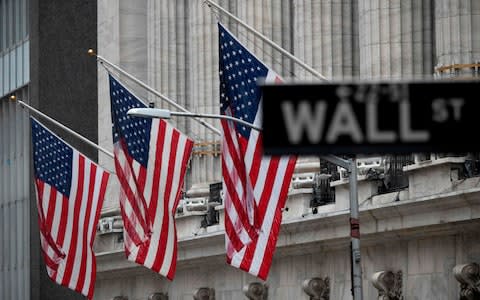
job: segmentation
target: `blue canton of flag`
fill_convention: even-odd
[[[220,55],[219,59],[220,69],[220,95],[221,113],[229,115],[253,124],[254,123],[261,97],[261,91],[257,84],[257,80],[265,78],[268,73],[268,68],[254,56],[229,33],[221,24],[219,28]],[[246,138],[248,139],[250,134],[251,128],[243,125],[239,125],[237,131]],[[230,113],[225,112],[230,107]]]
[[[48,131],[34,119],[31,119],[32,125],[32,140],[34,147],[33,159],[35,176],[45,182],[54,187],[64,195],[68,197],[71,188],[72,166],[72,158],[73,150],[66,144],[57,137]]]
[[[148,107],[140,101],[119,83],[116,79],[109,75],[111,99],[111,109],[113,124],[113,142],[116,143],[121,137],[124,139],[130,156],[145,167],[147,166],[149,149],[151,124],[153,122],[149,119],[130,117],[126,113],[132,108],[143,108]]]

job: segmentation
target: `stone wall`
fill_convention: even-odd
[[[362,259],[364,299],[376,299],[378,292],[371,284],[370,277],[379,270],[401,270],[403,274],[403,283],[402,292],[406,299],[432,299],[449,300],[458,298],[459,286],[454,277],[453,266],[467,261],[480,258],[480,245],[475,239],[475,232],[429,236],[422,236],[406,239],[402,239],[394,236],[377,240],[375,244],[366,243],[362,248]],[[148,295],[154,292],[168,292],[169,299],[192,299],[193,290],[200,287],[210,287],[215,289],[216,299],[234,300],[245,298],[242,292],[243,285],[259,280],[241,271],[226,265],[222,257],[206,258],[201,264],[184,266],[180,263],[174,280],[170,281],[144,268],[126,272],[116,272],[108,274],[99,274],[96,285],[95,299],[110,299],[117,295],[124,295],[131,299],[147,299]],[[307,278],[328,276],[330,280],[330,299],[351,299],[348,246],[337,249],[326,249],[320,246],[316,249],[309,249],[300,254],[276,255],[267,282],[269,289],[269,299],[285,300],[298,299],[309,299],[302,289],[302,282]]]

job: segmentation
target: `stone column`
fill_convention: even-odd
[[[357,50],[358,40],[358,34],[356,22],[357,1],[335,0],[293,0],[293,53],[328,78],[335,79],[349,78],[358,75],[358,54]],[[296,64],[293,71],[298,79],[311,79],[313,76]]]
[[[223,0],[227,2],[223,6],[242,20],[285,49],[291,52],[291,36],[292,28],[291,1],[287,1],[267,0],[263,1],[247,0]],[[290,59],[284,57],[282,54],[236,22],[226,17],[220,18],[230,31],[238,37],[240,41],[262,61],[276,72],[284,77],[288,77],[292,71]]]
[[[472,69],[468,67],[464,68],[460,68],[459,64],[472,64],[480,62],[480,38],[479,34],[480,26],[480,2],[477,0],[437,0],[435,2],[436,62],[437,71],[440,67],[445,72],[452,73],[471,74]]]
[[[119,3],[119,21],[118,25],[119,39],[119,66],[145,83],[147,79],[147,1],[143,0],[136,2],[121,0]],[[148,94],[144,89],[133,84],[128,85],[139,97],[145,98]],[[108,54],[99,53],[109,58]]]
[[[214,15],[204,3],[193,1],[172,1],[168,0],[154,1],[148,0],[148,80],[151,86],[190,111],[201,113],[218,113],[218,61],[216,20]],[[177,117],[170,120],[176,127],[194,139],[196,144],[185,183],[187,190],[193,183],[219,181],[220,157],[214,153],[215,143],[211,143],[220,140],[218,136],[192,119]],[[156,107],[179,110],[156,97],[150,97],[155,102]],[[214,120],[206,120],[219,128],[219,122]]]
[[[98,48],[97,53],[125,70],[142,81],[147,83],[147,1],[143,0],[133,3],[129,1],[102,0],[98,2],[98,16],[99,22],[97,30],[98,34]],[[112,140],[109,85],[107,71],[98,63],[98,139],[99,145],[113,152],[113,144]],[[116,176],[111,176],[109,182],[102,212],[116,212],[120,209],[118,203],[120,187]],[[113,159],[99,151],[99,164],[110,170],[115,170]],[[145,99],[148,94],[145,90],[130,82],[125,80],[124,84],[138,96]]]
[[[99,23],[97,27],[98,41],[98,46],[97,53],[109,59],[112,63],[119,64],[120,52],[119,45],[120,41],[119,34],[119,15],[120,5],[119,1],[113,0],[100,0],[97,6]],[[99,145],[113,151],[113,146],[111,125],[109,84],[107,73],[102,65],[98,64],[98,139]],[[99,151],[99,163],[113,171],[114,168],[113,159]],[[105,198],[106,202],[109,202],[108,197]],[[118,197],[115,197],[115,201],[118,202]]]
[[[360,78],[364,79],[381,78],[403,78],[421,77],[426,74],[431,75],[433,71],[432,50],[433,42],[432,29],[432,0],[393,0],[389,1],[377,0],[361,0],[359,4],[359,24],[360,74]]]
[[[195,112],[219,114],[218,45],[218,33],[216,16],[209,7],[200,1],[188,1],[184,6],[188,9],[189,13],[187,21],[189,25],[186,34],[189,45],[186,53],[189,60],[190,76],[187,80],[187,87],[191,89],[187,100],[190,105],[190,109]],[[289,7],[279,3],[277,0],[259,1],[250,0],[244,1],[219,1],[222,6],[265,35],[280,44],[289,41],[283,37],[290,35],[289,23],[283,19],[288,15]],[[191,176],[187,183],[187,188],[193,184],[213,182],[221,180],[221,163],[218,151],[221,138],[210,131],[194,122],[191,126],[189,131],[199,144],[194,151],[191,164]],[[226,17],[220,15],[219,19],[229,30],[233,32],[246,47],[278,73],[282,75],[284,71],[282,59],[278,52],[233,21]],[[207,120],[219,128],[221,123],[216,120]]]
[[[218,51],[218,33],[216,17],[207,5],[200,1],[185,1],[185,7],[189,12],[186,21],[188,25],[186,29],[187,48],[186,52],[188,67],[186,85],[189,91],[187,101],[192,112],[218,114],[219,108]],[[190,119],[188,134],[196,140],[186,185],[187,189],[194,184],[220,181],[221,175],[221,168],[219,152],[219,145],[221,137],[215,134],[209,129]],[[221,128],[219,120],[205,120],[219,129]]]

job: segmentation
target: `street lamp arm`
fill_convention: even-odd
[[[171,111],[166,109],[150,108],[132,108],[126,113],[131,116],[150,118],[170,119],[172,115],[173,116],[194,117],[200,118],[221,119],[229,120],[249,127],[253,129],[258,131],[262,131],[262,128],[257,126],[253,124],[237,118],[230,116],[226,115],[214,114],[196,113],[186,112],[179,112]]]

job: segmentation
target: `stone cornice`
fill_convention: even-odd
[[[445,234],[478,229],[480,222],[480,188],[472,188],[465,190],[448,192],[429,196],[384,204],[379,204],[366,207],[360,209],[360,227],[362,246],[372,244],[391,239],[404,239],[414,236]],[[349,244],[349,210],[336,211],[309,215],[302,218],[286,220],[282,225],[277,244],[276,258],[286,255],[317,252],[327,249],[345,248]],[[224,230],[217,231],[180,239],[178,246],[178,268],[203,263],[207,260],[223,261],[225,256],[224,243]],[[126,260],[123,250],[111,252],[97,253],[97,273],[143,268]]]

